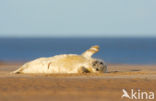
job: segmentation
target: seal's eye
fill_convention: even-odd
[[[100,62],[101,65],[103,65],[103,62]]]
[[[96,67],[96,71],[99,71],[98,67],[97,69]]]

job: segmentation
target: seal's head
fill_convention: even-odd
[[[95,59],[94,61],[93,59],[92,66],[93,70],[96,72],[106,73],[107,71],[107,66],[105,62],[99,59]]]

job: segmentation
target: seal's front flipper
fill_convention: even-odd
[[[90,71],[84,67],[83,66],[79,69],[79,73],[89,73]]]
[[[99,51],[99,46],[98,45],[94,45],[96,46],[92,46],[90,49],[86,50],[83,54],[82,52],[82,56],[87,57],[85,58],[90,58],[91,56]]]

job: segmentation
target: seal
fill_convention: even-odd
[[[16,70],[11,73],[13,73],[17,74],[26,73],[43,73],[47,74],[58,73],[103,73],[107,72],[107,67],[106,63],[102,60],[94,58],[92,58],[92,54],[93,55],[99,51],[99,47],[100,46],[96,45],[94,46],[93,46],[80,55],[74,54],[69,54],[57,55],[52,57],[44,58],[39,58],[24,64],[23,66]]]

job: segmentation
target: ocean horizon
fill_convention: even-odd
[[[61,54],[80,54],[94,45],[99,45],[101,50],[92,57],[103,59],[106,63],[117,64],[156,64],[156,38],[0,38],[0,61],[24,61],[24,62],[33,60],[34,59],[41,57],[49,57]]]

